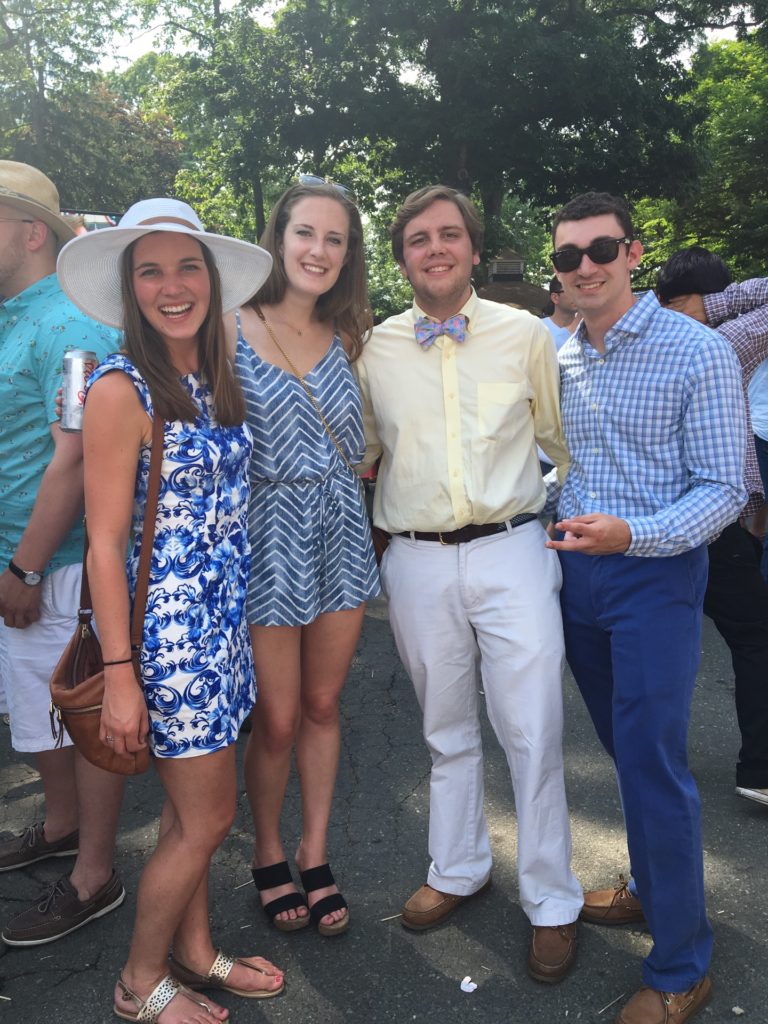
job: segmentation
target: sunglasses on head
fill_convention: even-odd
[[[576,270],[580,265],[584,255],[588,256],[592,263],[603,265],[613,262],[617,259],[620,245],[625,244],[630,246],[632,239],[626,237],[614,239],[610,238],[596,240],[587,247],[582,249],[575,246],[567,246],[550,254],[551,260],[556,270],[563,273]]]
[[[325,179],[319,176],[306,174],[300,174],[297,181],[302,185],[307,186],[312,186],[329,185],[354,202],[355,196],[351,189],[342,184]]]

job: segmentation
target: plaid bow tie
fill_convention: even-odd
[[[416,339],[423,349],[428,349],[434,342],[436,338],[445,335],[449,335],[458,343],[464,342],[466,333],[467,317],[462,314],[457,314],[442,322],[437,322],[425,316],[420,317],[415,321],[414,330]]]

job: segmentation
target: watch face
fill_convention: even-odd
[[[26,584],[31,586],[35,586],[39,584],[43,578],[43,574],[34,570],[26,571],[17,566],[11,558],[8,564],[8,568],[15,576]]]

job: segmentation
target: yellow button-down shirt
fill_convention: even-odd
[[[429,349],[422,349],[414,337],[414,321],[424,313],[415,306],[377,326],[355,365],[362,393],[366,441],[363,469],[381,457],[374,504],[374,524],[394,533],[409,531],[446,532],[471,524],[497,523],[524,512],[539,512],[544,505],[545,492],[536,451],[536,441],[558,468],[558,478],[564,482],[568,462],[559,409],[559,374],[556,354],[546,327],[529,313],[478,298],[474,292],[460,311],[468,318],[467,335],[463,344],[444,334]]]

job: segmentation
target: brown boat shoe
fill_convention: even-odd
[[[627,880],[620,874],[618,883],[612,888],[584,892],[584,904],[580,914],[582,920],[591,923],[603,925],[641,924],[646,922],[640,899],[629,890]]]
[[[711,1000],[712,988],[709,978],[705,976],[690,989],[681,993],[667,993],[643,986],[625,1005],[616,1019],[616,1024],[683,1024],[690,1019]]]
[[[401,924],[408,929],[420,931],[429,929],[444,922],[460,904],[488,890],[491,885],[490,877],[482,887],[474,893],[467,895],[458,895],[440,892],[427,884],[423,885],[407,900],[402,909]]]
[[[562,981],[568,973],[576,959],[577,939],[577,926],[575,922],[564,925],[554,926],[534,926],[528,954],[527,967],[529,975],[537,981],[552,984]]]
[[[76,856],[79,848],[79,834],[77,830],[57,840],[50,842],[46,838],[43,823],[36,823],[23,829],[20,833],[13,835],[4,834],[0,839],[0,873],[27,866],[48,858]]]

